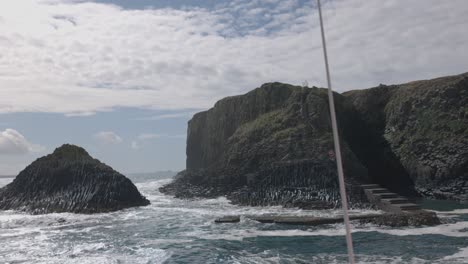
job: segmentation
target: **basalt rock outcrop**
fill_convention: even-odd
[[[359,141],[360,147],[356,145],[353,149],[369,170],[371,178],[376,182],[395,190],[401,189],[405,178],[413,182],[415,189],[420,195],[440,199],[447,199],[461,201],[468,201],[468,73],[429,80],[411,82],[406,84],[388,86],[382,85],[375,88],[344,93],[345,97],[350,100],[370,133],[366,137]]]
[[[0,210],[19,210],[37,214],[59,212],[88,213],[97,213],[113,211],[136,206],[144,206],[149,204],[149,200],[142,196],[134,184],[127,178],[110,167],[93,158],[81,147],[70,145],[62,145],[51,154],[38,159],[21,171],[12,183],[0,189]]]
[[[250,205],[279,205],[313,209],[339,206],[339,197],[336,168],[332,151],[333,145],[327,95],[327,90],[315,87],[309,88],[279,83],[268,83],[244,95],[225,98],[216,103],[213,108],[197,114],[189,121],[187,140],[187,169],[179,173],[173,182],[161,188],[161,191],[183,198],[227,196],[234,203]],[[468,148],[468,107],[468,73],[431,80],[353,91],[334,95],[340,131],[348,195],[352,206],[358,206],[366,200],[357,186],[362,183],[377,183],[397,193],[412,196],[422,195],[459,200],[466,200]]]
[[[163,192],[173,194],[178,197],[210,197],[225,195],[235,203],[251,205],[279,205],[306,208],[326,208],[335,207],[339,202],[339,196],[336,165],[330,152],[333,148],[332,134],[327,100],[327,90],[319,88],[307,88],[278,83],[269,83],[244,95],[226,98],[216,103],[212,109],[196,114],[189,123],[187,143],[187,169],[179,174],[174,182],[162,188]],[[342,146],[348,183],[350,187],[356,182],[363,182],[367,180],[367,169],[360,163],[347,143],[343,141]],[[344,123],[352,122],[355,117],[352,105],[346,102],[343,96],[336,94],[337,107],[340,121]],[[350,188],[350,193],[357,191]],[[351,195],[352,199],[359,197]]]

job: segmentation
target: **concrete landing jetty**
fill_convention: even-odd
[[[247,216],[248,219],[254,220],[263,223],[276,223],[280,224],[303,225],[309,225],[313,226],[327,224],[331,224],[342,223],[344,220],[342,216],[330,217],[324,217],[302,216]],[[381,214],[368,214],[364,215],[360,215],[350,216],[350,220],[359,220],[370,219],[381,216]]]
[[[289,224],[292,225],[308,225],[313,226],[327,224],[332,224],[341,223],[344,221],[342,216],[330,217],[324,217],[302,216],[280,215],[247,215],[243,218],[265,223]],[[241,217],[239,216],[225,216],[215,220],[215,223],[232,223],[239,222]],[[350,220],[369,220],[378,217],[382,216],[382,214],[368,214],[364,215],[360,215],[350,216]]]

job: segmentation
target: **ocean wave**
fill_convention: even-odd
[[[226,240],[241,241],[246,238],[263,237],[284,237],[307,236],[324,236],[329,237],[345,235],[344,224],[336,224],[323,226],[315,228],[301,229],[285,229],[267,230],[259,229],[258,225],[252,227],[247,226],[241,227],[241,224],[231,224],[232,229],[215,229],[211,232],[204,230],[198,230],[187,232],[183,234],[185,236],[211,240]],[[441,225],[432,227],[424,227],[416,228],[412,227],[402,228],[393,228],[381,227],[369,224],[365,225],[359,225],[352,228],[352,233],[369,232],[376,232],[396,236],[408,236],[431,235],[441,235],[449,237],[468,237],[468,221],[463,221],[454,223]],[[264,223],[261,227],[266,226]],[[276,224],[269,224],[271,226]]]
[[[170,252],[162,249],[142,246],[130,247],[115,247],[111,241],[103,242],[77,241],[73,242],[65,240],[60,244],[51,242],[50,235],[47,239],[39,240],[35,236],[23,239],[20,241],[11,241],[8,246],[10,250],[0,251],[0,263],[45,263],[49,264],[76,263],[82,264],[95,263],[134,263],[157,264],[162,263],[171,256]]]
[[[89,252],[83,252],[87,255],[81,256],[72,254],[67,256],[43,257],[36,259],[33,261],[26,261],[25,263],[57,264],[67,263],[70,264],[96,264],[94,263],[110,264],[161,264],[165,262],[171,255],[167,251],[160,249],[138,249],[132,254],[125,254],[113,252],[100,252],[97,254],[89,254]]]

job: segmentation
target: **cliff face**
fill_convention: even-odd
[[[187,169],[179,174],[174,182],[162,188],[162,191],[182,197],[227,195],[234,203],[256,205],[269,205],[276,204],[309,208],[336,207],[339,197],[335,162],[328,153],[333,147],[327,93],[325,89],[300,87],[278,83],[268,83],[244,95],[226,98],[216,103],[213,108],[195,115],[189,123],[187,143]],[[464,188],[467,174],[467,89],[467,74],[457,76],[390,86],[383,86],[335,95],[347,185],[351,202],[355,205],[361,201],[360,192],[353,186],[366,182],[377,182],[396,192],[407,195],[435,195],[435,186],[460,186]],[[445,198],[463,199],[463,192],[459,196],[449,196]]]
[[[317,88],[306,88],[277,83],[270,83],[241,96],[230,97],[217,102],[212,109],[196,114],[189,123],[187,145],[187,171],[180,173],[177,181],[161,190],[183,197],[228,194],[232,201],[244,204],[259,205],[273,204],[327,207],[335,206],[338,200],[336,166],[329,156],[329,151],[333,149],[333,145],[326,90]],[[345,160],[345,168],[349,181],[366,181],[367,171],[357,159],[344,140],[342,144]],[[353,106],[345,102],[343,97],[336,94],[341,119],[353,118]]]
[[[418,192],[423,195],[437,198],[459,200],[468,200],[468,73],[446,77],[423,81],[418,81],[400,85],[378,87],[366,90],[348,92],[344,94],[353,104],[369,129],[373,129],[373,134],[381,137],[385,147],[373,150],[390,154],[397,159],[404,171],[400,175],[406,174],[413,181]],[[373,176],[378,181],[388,181],[392,177],[379,177],[376,169]],[[384,170],[387,166],[381,166],[380,172]]]
[[[71,145],[63,145],[51,154],[38,159],[28,166],[15,178],[13,182],[0,189],[0,210],[21,210],[36,214],[58,212],[94,213],[113,211],[135,206],[149,205],[149,201],[141,195],[133,183],[127,178],[106,165],[93,158],[82,148]]]

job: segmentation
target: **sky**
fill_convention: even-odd
[[[210,108],[218,100],[227,96],[245,93],[267,82],[279,81],[294,84],[308,82],[310,86],[325,86],[323,58],[317,12],[315,1],[289,0],[207,0],[203,1],[173,0],[106,0],[94,1],[72,0],[17,0],[0,2],[0,175],[15,175],[35,159],[52,152],[57,147],[65,143],[77,144],[87,149],[90,154],[123,173],[184,169],[187,122],[194,113]],[[395,0],[377,1],[355,0],[324,0],[323,9],[333,86],[337,92],[373,87],[382,84],[394,84],[468,72],[468,0]]]

